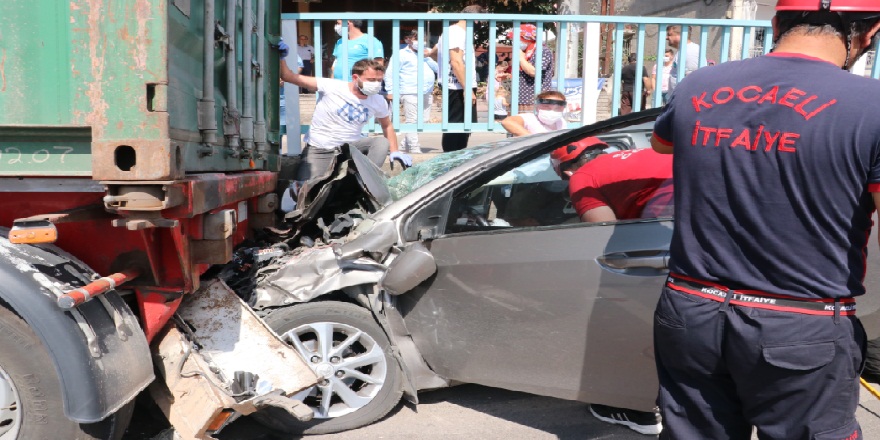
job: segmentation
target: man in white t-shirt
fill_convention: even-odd
[[[473,122],[477,122],[476,90],[477,84],[476,64],[474,55],[475,47],[466,45],[466,21],[462,20],[448,27],[447,33],[449,48],[443,48],[444,35],[441,35],[439,42],[429,53],[437,57],[440,70],[442,74],[441,85],[445,82],[448,86],[448,123],[464,123],[465,101],[464,89],[466,82],[466,74],[472,90],[471,99],[471,113]],[[453,151],[466,148],[471,133],[453,133],[443,132],[441,142],[443,151]],[[461,13],[481,13],[485,12],[482,6],[472,5],[464,8]],[[466,72],[467,61],[472,66],[470,71]]]
[[[699,44],[691,41],[693,33],[693,27],[688,27],[688,40],[685,46],[685,76],[698,69],[701,49]],[[666,39],[668,44],[677,51],[681,51],[681,26],[668,26]],[[679,67],[679,55],[677,52],[673,59],[673,65],[670,73],[673,89],[677,82]]]
[[[308,76],[314,76],[313,65],[314,47],[309,44],[309,38],[305,35],[299,35],[297,50],[297,53],[303,63],[303,67],[302,74]]]
[[[281,80],[306,88],[318,91],[322,94],[315,107],[310,128],[306,138],[307,146],[303,149],[301,163],[298,169],[296,180],[303,182],[328,175],[334,159],[343,143],[357,148],[380,168],[388,155],[390,161],[399,160],[409,167],[412,163],[410,156],[398,151],[398,141],[391,121],[389,108],[385,99],[379,94],[384,74],[384,68],[374,60],[364,59],[355,63],[352,69],[352,81],[348,82],[326,78],[316,78],[293,73],[282,59],[280,72]],[[364,137],[362,133],[363,127],[371,117],[375,117],[382,129],[384,137]]]

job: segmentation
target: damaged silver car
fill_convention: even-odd
[[[241,248],[223,276],[229,285],[265,318],[266,322],[302,355],[321,379],[320,385],[297,396],[315,410],[315,420],[304,425],[279,412],[264,411],[257,416],[272,428],[299,433],[331,433],[356,428],[381,419],[404,397],[417,404],[418,392],[465,382],[559,398],[643,410],[653,409],[657,388],[652,339],[652,314],[667,272],[668,249],[673,227],[672,218],[650,218],[604,223],[580,223],[567,195],[567,184],[552,171],[547,155],[554,149],[590,135],[600,136],[614,151],[648,147],[652,124],[658,109],[617,118],[574,130],[511,139],[441,155],[388,179],[357,151],[344,151],[323,184],[304,190],[299,199],[313,204],[290,215],[291,229],[266,231],[278,246]],[[865,297],[859,304],[861,316],[876,312],[880,301]],[[863,319],[870,334],[880,335],[880,320]],[[874,257],[868,265],[879,267]]]
[[[303,189],[299,199],[307,207],[290,215],[291,229],[266,231],[278,245],[240,249],[222,278],[303,356],[321,379],[320,385],[297,396],[315,410],[315,419],[307,425],[267,410],[257,417],[272,428],[299,433],[331,433],[360,427],[384,417],[404,396],[417,403],[417,392],[462,383],[474,383],[555,397],[646,410],[653,408],[656,390],[651,332],[652,312],[666,273],[667,251],[672,229],[671,218],[630,220],[604,224],[581,224],[568,198],[567,184],[553,172],[548,155],[554,149],[590,135],[599,135],[615,150],[647,147],[654,110],[573,130],[511,139],[441,155],[387,180],[359,151],[345,149],[322,184]]]

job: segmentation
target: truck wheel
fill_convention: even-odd
[[[39,338],[24,321],[8,309],[0,305],[0,440],[27,439],[120,439],[132,415],[133,404],[129,404],[102,422],[91,424],[79,424],[70,420],[64,415],[61,385],[51,358]]]
[[[268,408],[255,415],[260,422],[274,429],[297,434],[326,434],[358,428],[374,422],[388,414],[399,403],[402,393],[402,373],[397,360],[392,356],[388,338],[368,310],[352,304],[332,301],[323,301],[292,306],[274,312],[265,319],[268,325],[299,352],[321,381],[318,386],[304,391],[293,397],[302,400],[314,410],[315,416],[311,422],[305,423],[296,421],[273,408]]]

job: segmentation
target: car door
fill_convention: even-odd
[[[557,397],[645,410],[653,408],[657,390],[652,341],[652,313],[665,278],[672,219],[650,219],[601,224],[580,223],[566,198],[568,186],[550,170],[546,155],[508,169],[490,171],[469,186],[452,190],[451,203],[446,203],[446,227],[439,236],[425,242],[437,264],[437,274],[413,290],[398,297],[398,305],[412,336],[428,364],[440,375],[454,381],[473,383]],[[437,218],[436,206],[418,214]]]

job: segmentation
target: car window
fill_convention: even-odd
[[[410,193],[443,174],[474,158],[490,152],[507,143],[497,142],[491,144],[483,145],[446,153],[437,156],[427,161],[418,164],[387,180],[386,184],[393,199],[397,200]]]
[[[484,183],[454,195],[452,200],[445,230],[446,234],[477,231],[487,231],[523,227],[546,226],[580,223],[580,219],[569,195],[569,182],[561,179],[552,168],[548,152],[524,163],[509,166],[486,175]],[[672,217],[671,179],[647,195],[641,179],[636,179],[620,187],[634,190],[632,194],[620,195],[627,200],[635,200],[644,205],[640,216],[621,221]],[[625,142],[609,140],[608,154],[631,149],[631,145]]]
[[[495,175],[490,181],[470,191],[460,194],[453,198],[446,233],[450,233],[523,227],[556,225],[571,222],[577,222],[577,215],[569,200],[567,182],[560,179],[551,166],[548,153]]]

